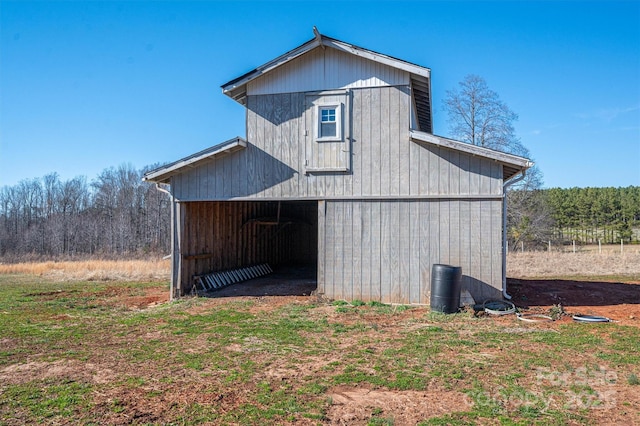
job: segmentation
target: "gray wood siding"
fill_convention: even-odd
[[[389,86],[408,85],[410,77],[408,72],[366,59],[355,55],[330,48],[317,48],[277,68],[247,84],[247,95],[254,95],[317,91],[327,89],[376,87]]]
[[[348,121],[344,120],[349,114],[349,104],[347,94],[334,94],[330,95],[306,95],[305,108],[304,127],[307,134],[304,138],[305,144],[303,147],[305,154],[305,159],[303,173],[313,168],[319,171],[323,170],[340,169],[349,170],[350,166],[350,135]],[[318,141],[316,136],[318,131],[318,105],[335,104],[341,111],[339,117],[340,134],[341,136],[340,140],[324,141]],[[341,188],[335,187],[335,193],[341,193]]]
[[[447,196],[480,196],[499,197],[502,193],[502,166],[496,162],[428,144],[411,142],[409,138],[409,86],[356,89],[350,90],[348,108],[344,115],[348,148],[351,156],[349,173],[305,174],[305,163],[311,154],[307,146],[315,142],[306,140],[313,137],[313,120],[305,120],[305,115],[311,107],[305,103],[306,93],[249,96],[247,107],[247,148],[194,168],[172,178],[174,196],[181,201],[198,201],[244,199],[282,199],[299,198],[320,199],[343,198],[375,198]]]
[[[500,296],[502,279],[501,260],[501,202],[497,200],[488,201],[474,200],[403,200],[391,201],[361,200],[357,201],[326,201],[319,211],[319,247],[323,253],[319,259],[318,291],[328,298],[399,303],[430,304],[431,265],[441,263],[462,267],[464,289],[468,289],[478,302]]]

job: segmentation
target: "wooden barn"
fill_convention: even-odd
[[[143,178],[170,192],[173,201],[172,220],[172,298],[191,293],[196,275],[265,263],[275,266],[294,264],[314,265],[318,292],[329,298],[411,304],[429,304],[432,264],[442,263],[462,267],[462,286],[477,300],[502,297],[504,287],[503,221],[506,185],[521,177],[531,164],[527,159],[436,136],[432,128],[431,74],[430,69],[321,35],[314,28],[315,38],[222,86],[223,93],[246,107],[246,136],[229,140],[147,173]]]

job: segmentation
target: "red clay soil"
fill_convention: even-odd
[[[138,289],[126,287],[122,287],[117,285],[110,285],[104,290],[98,293],[98,295],[104,304],[111,305],[117,305],[126,307],[130,309],[144,309],[156,305],[164,303],[169,301],[169,290],[165,287],[147,287]]]
[[[640,326],[640,283],[622,283],[618,282],[558,280],[552,279],[515,279],[509,278],[507,282],[508,293],[513,297],[512,301],[522,312],[546,313],[555,306],[560,305],[568,315],[564,320],[571,320],[570,316],[576,314],[604,316],[622,324]],[[294,301],[306,301],[315,288],[315,280],[302,276],[276,274],[233,285],[219,291],[207,293],[206,296],[226,303],[233,299],[247,298],[268,301],[267,305],[279,306]],[[133,294],[127,289],[111,286],[104,291],[105,295],[110,296],[120,304],[133,309],[141,309],[168,301],[169,293],[166,288],[152,287]]]
[[[566,313],[571,314],[595,315],[604,316],[622,324],[640,326],[640,283],[629,283],[594,281],[593,282],[581,281],[547,279],[543,280],[519,279],[508,279],[507,284],[508,293],[513,297],[512,302],[522,309],[529,309],[533,312],[547,311],[554,306],[561,305]]]

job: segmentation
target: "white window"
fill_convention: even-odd
[[[317,106],[317,115],[316,140],[321,141],[342,141],[342,103],[337,104],[325,104]]]

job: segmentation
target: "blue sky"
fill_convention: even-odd
[[[172,161],[238,135],[245,136],[243,107],[221,94],[220,85],[313,38],[312,25],[316,25],[323,34],[431,68],[435,134],[447,136],[448,128],[442,102],[446,91],[455,87],[467,74],[479,74],[520,117],[515,129],[544,174],[545,187],[625,186],[640,185],[640,2],[551,2],[385,2],[367,1],[345,2],[229,2],[207,1],[185,2],[91,2],[14,2],[3,0],[0,4],[0,187],[57,171],[64,180],[83,174],[90,180],[106,168],[128,162],[137,168],[155,163]]]

